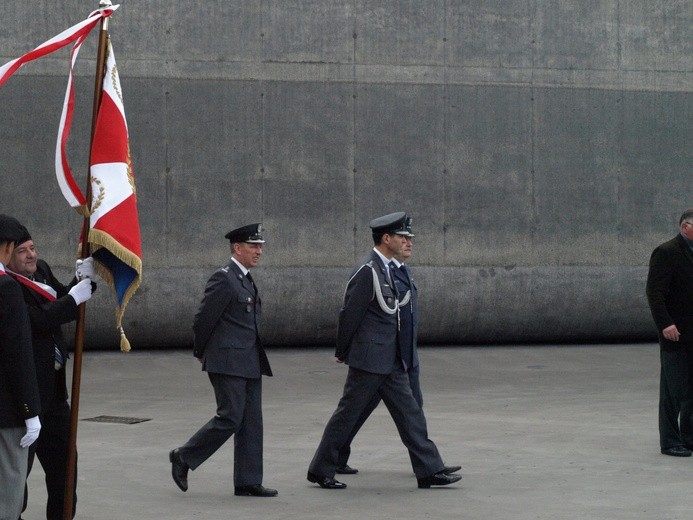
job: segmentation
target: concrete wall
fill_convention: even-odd
[[[676,233],[678,215],[693,204],[691,185],[692,12],[688,0],[473,0],[285,0],[125,1],[111,19],[111,31],[123,86],[139,200],[145,264],[144,284],[128,308],[124,325],[135,348],[189,345],[191,322],[208,275],[229,258],[224,233],[237,225],[262,220],[268,241],[257,279],[265,299],[265,341],[275,344],[331,344],[343,290],[350,267],[371,245],[367,224],[372,217],[402,209],[413,214],[416,234],[413,265],[421,296],[421,341],[452,343],[652,339],[654,332],[643,291],[650,250]],[[26,66],[0,90],[0,158],[4,178],[0,208],[28,223],[42,255],[66,273],[76,250],[80,218],[64,203],[53,177],[54,142],[66,78],[68,50]],[[83,18],[97,2],[13,2],[3,6],[0,21],[0,63],[10,60]],[[85,173],[96,38],[93,34],[82,50],[77,69],[77,116],[70,147],[74,168]],[[88,343],[92,348],[117,345],[109,296],[103,285],[88,309]]]

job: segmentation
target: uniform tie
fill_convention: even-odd
[[[396,267],[393,261],[388,264],[389,270],[388,268],[388,273],[391,284],[392,287],[395,292],[396,295],[398,295],[397,287],[396,286],[394,273],[396,268]]]
[[[390,278],[391,286],[394,292],[395,296],[397,308],[397,329],[399,332],[401,325],[400,319],[399,298],[399,292],[398,292],[395,280],[394,272],[396,268],[395,264],[391,261],[388,265],[388,273]]]
[[[55,370],[59,370],[64,366],[65,362],[64,357],[62,353],[57,345],[55,345],[54,348]]]
[[[249,271],[246,275],[246,277],[251,283],[256,294],[257,294],[257,288],[251,275]]]

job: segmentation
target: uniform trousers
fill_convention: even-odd
[[[344,446],[339,451],[339,467],[343,467],[347,465],[351,450],[351,444],[356,435],[371,414],[379,404],[383,398],[377,392],[359,418]],[[419,366],[409,368],[406,372],[409,379],[409,383],[414,397],[420,407],[423,407],[423,398],[420,386],[419,373]]]
[[[21,513],[23,503],[24,487],[27,475],[28,457],[28,450],[20,446],[20,441],[26,432],[26,427],[1,427],[0,432],[0,520],[17,520]]]
[[[217,414],[194,434],[179,450],[181,458],[193,471],[221,447],[230,437],[234,434],[234,486],[261,485],[263,477],[263,425],[261,401],[262,397],[262,378],[253,379],[214,373],[208,373],[209,378],[214,389],[217,406]]]
[[[671,351],[661,350],[660,394],[659,399],[659,421],[660,447],[665,449],[680,446],[693,447],[693,348],[683,348]]]
[[[408,375],[402,367],[398,367],[391,374],[376,374],[350,367],[345,384],[343,394],[335,411],[326,426],[320,443],[309,467],[309,471],[319,477],[334,477],[339,463],[339,450],[346,444],[358,421],[375,397],[380,395],[395,423],[402,441],[409,451],[413,469],[417,478],[427,477],[442,471],[444,464],[436,446],[428,437],[426,422],[423,411],[412,394]]]
[[[66,483],[66,477],[70,430],[70,407],[66,401],[54,401],[47,411],[40,415],[41,425],[41,431],[38,439],[29,449],[28,474],[31,472],[36,455],[44,471],[47,493],[46,520],[62,520],[64,516],[63,512],[64,506]],[[75,465],[73,504],[72,518],[75,516],[77,500],[76,490],[77,480],[77,469]],[[26,490],[24,500],[24,510],[27,504],[28,494]]]

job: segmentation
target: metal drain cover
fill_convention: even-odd
[[[124,424],[135,424],[152,420],[148,418],[123,417],[102,415],[100,416],[84,419],[82,420],[86,421],[99,422],[105,423]]]

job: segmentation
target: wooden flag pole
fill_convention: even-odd
[[[72,520],[74,504],[74,490],[76,479],[76,465],[77,453],[76,446],[79,410],[81,375],[85,331],[86,303],[81,303],[78,308],[78,317],[76,322],[71,401],[70,430],[66,475],[66,483],[63,516],[63,520]],[[98,44],[96,67],[96,74],[94,91],[90,148],[90,157],[101,100],[108,43],[108,18],[102,18]],[[88,236],[90,225],[90,219],[92,192],[89,168],[87,168],[86,199],[87,214],[83,219],[81,238],[81,251],[80,258],[87,258],[91,254]],[[110,0],[100,0],[99,8],[111,7]]]

